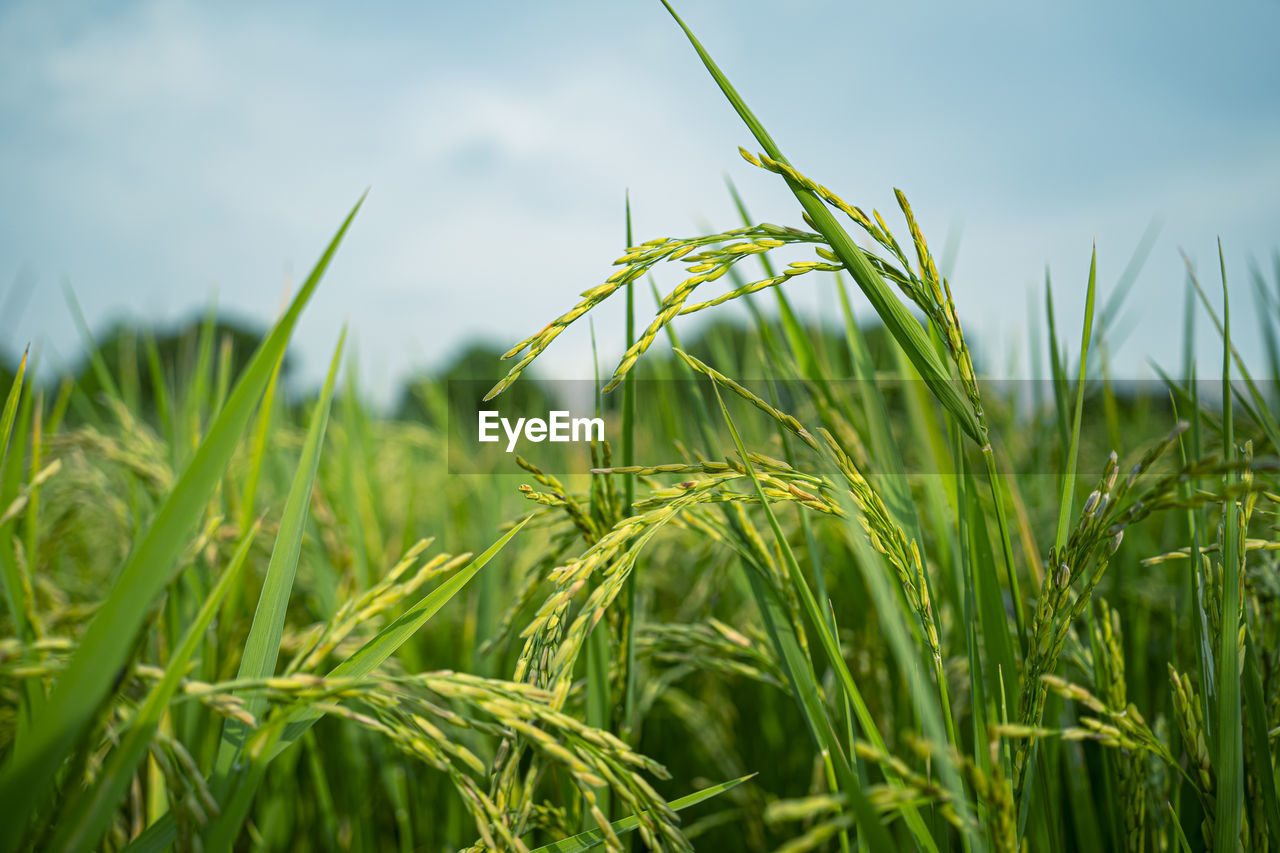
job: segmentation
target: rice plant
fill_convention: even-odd
[[[1193,365],[1134,396],[1112,382],[1094,306],[1107,275],[1091,263],[1078,349],[1060,346],[1047,283],[1045,328],[1053,369],[1050,391],[986,378],[960,323],[961,310],[904,193],[894,215],[865,211],[790,162],[692,33],[675,19],[760,150],[740,149],[763,181],[784,181],[800,206],[793,225],[755,222],[734,188],[743,224],[717,232],[634,241],[626,209],[624,250],[610,276],[505,355],[515,361],[488,396],[507,394],[555,339],[609,298],[627,301],[621,358],[599,392],[621,395],[619,447],[595,441],[590,465],[567,471],[551,450],[514,458],[526,482],[450,475],[448,416],[425,423],[380,416],[339,380],[345,341],[338,340],[322,391],[302,407],[285,401],[278,375],[290,336],[361,204],[356,204],[283,315],[235,377],[235,344],[204,323],[190,365],[166,364],[145,332],[111,368],[85,330],[97,388],[39,386],[24,356],[0,414],[0,568],[5,600],[0,659],[0,850],[611,850],[1266,850],[1280,848],[1276,747],[1280,732],[1280,504],[1275,375],[1255,375],[1233,347],[1224,252],[1221,313],[1192,268],[1187,311],[1209,314],[1222,344],[1221,381],[1199,382]],[[804,275],[833,290],[842,325],[806,324],[788,299],[789,282]],[[676,319],[730,302],[747,307],[750,326],[713,325],[686,341]],[[426,387],[427,410],[453,406],[441,386]],[[874,316],[858,317],[847,281],[866,297]],[[665,293],[656,282],[674,263],[684,273]],[[1273,308],[1277,284],[1258,277],[1255,286]],[[1280,316],[1260,317],[1270,337]]]

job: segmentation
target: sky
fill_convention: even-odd
[[[443,363],[460,344],[480,339],[504,347],[534,332],[607,277],[624,245],[624,196],[630,192],[636,241],[738,225],[724,181],[734,181],[756,220],[799,226],[798,207],[778,178],[742,162],[736,148],[755,144],[658,1],[347,3],[17,2],[0,4],[0,351],[38,345],[46,376],[76,363],[81,347],[64,291],[69,283],[93,330],[122,319],[171,325],[201,312],[213,297],[223,311],[267,325],[307,273],[362,191],[370,194],[295,334],[295,356],[304,382],[320,378],[344,323],[349,324],[363,390],[384,402],[405,375]],[[1280,3],[963,3],[680,0],[678,9],[799,169],[897,226],[892,188],[903,188],[936,252],[946,254],[961,320],[997,373],[1029,375],[1029,317],[1042,318],[1045,269],[1051,270],[1060,328],[1076,350],[1091,251],[1096,242],[1100,299],[1104,301],[1149,226],[1158,222],[1158,237],[1122,313],[1109,357],[1116,376],[1150,377],[1152,362],[1179,368],[1186,253],[1219,303],[1216,241],[1221,237],[1233,300],[1234,338],[1256,364],[1262,354],[1249,271],[1256,264],[1274,288],[1280,228]],[[592,375],[590,328],[584,323],[566,333],[538,362],[545,376],[576,378]],[[592,315],[605,371],[621,351],[622,306],[608,303]],[[809,316],[832,312],[831,282],[813,276],[787,285]],[[1216,371],[1221,349],[1204,319],[1198,339],[1202,373]],[[660,270],[659,286],[674,287],[681,269]]]

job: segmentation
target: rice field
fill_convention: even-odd
[[[303,403],[287,399],[279,375],[290,338],[364,200],[352,209],[277,322],[251,353],[207,318],[185,359],[167,359],[146,331],[106,356],[87,335],[92,381],[38,384],[27,356],[4,388],[0,429],[0,850],[801,851],[1280,850],[1277,749],[1280,738],[1280,349],[1280,279],[1227,280],[1226,267],[1188,271],[1184,360],[1140,387],[1111,381],[1106,336],[1129,285],[1093,265],[1085,292],[1083,328],[1057,328],[1049,283],[1036,339],[1053,375],[1047,381],[992,382],[974,357],[947,279],[902,192],[895,211],[866,211],[792,165],[691,32],[684,32],[753,141],[740,155],[796,196],[793,223],[758,223],[740,200],[741,227],[680,237],[633,235],[622,210],[614,273],[546,310],[548,323],[492,364],[480,396],[443,380],[418,386],[411,418],[376,412],[341,373],[346,341],[338,339],[323,389]],[[449,458],[471,437],[477,405],[531,414],[547,401],[533,372],[543,350],[606,300],[626,301],[626,327],[600,349],[624,353],[593,387],[607,438],[575,449],[528,442],[462,473]],[[1268,363],[1248,365],[1231,346],[1232,300],[1258,298]],[[788,300],[789,281],[804,275],[831,289],[841,313],[823,325],[802,318]],[[674,320],[744,306],[749,325],[714,321],[684,341]],[[1193,362],[1197,334],[1221,342],[1220,363]],[[856,315],[855,292],[874,310]]]

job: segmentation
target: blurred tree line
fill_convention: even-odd
[[[152,330],[119,321],[95,337],[99,362],[82,353],[66,377],[55,377],[54,387],[69,380],[82,400],[101,401],[105,375],[137,411],[151,421],[158,416],[155,379],[161,375],[170,393],[195,374],[202,352],[202,341],[209,341],[202,356],[213,360],[213,370],[228,369],[231,382],[240,373],[267,331],[263,326],[224,316],[196,318],[168,330]],[[505,349],[490,342],[475,341],[462,345],[442,364],[416,371],[404,380],[392,398],[389,416],[441,426],[451,412],[471,414],[482,407],[483,396],[511,365],[499,359]],[[759,328],[722,318],[698,327],[681,342],[684,349],[707,364],[735,364],[737,378],[749,384],[775,374]],[[502,408],[514,412],[538,412],[565,405],[563,385],[545,380],[531,369],[499,398]],[[842,329],[811,324],[804,328],[823,378],[841,380],[855,375]],[[666,382],[661,393],[679,396],[695,393],[696,381],[687,381],[689,374],[665,345],[652,347],[633,371],[638,382]],[[890,337],[881,325],[875,324],[862,329],[877,375],[895,375],[898,367]],[[307,405],[318,389],[296,387],[294,360],[287,354],[281,368],[281,383],[294,407]],[[0,341],[0,396],[11,386],[21,355]],[[1151,406],[1150,393],[1127,394],[1120,388],[1119,406]],[[607,394],[599,401],[606,412],[617,411],[622,394]],[[789,351],[781,330],[771,324],[775,348]],[[602,376],[610,375],[614,362],[600,364]],[[1053,393],[1047,381],[1042,391],[1051,406]],[[68,415],[75,419],[74,405]]]
[[[230,317],[196,318],[169,330],[153,330],[118,321],[94,337],[100,364],[86,353],[80,355],[66,377],[56,377],[55,386],[68,378],[79,393],[92,400],[101,399],[104,375],[148,417],[156,416],[156,369],[170,390],[194,374],[201,355],[202,334],[212,341],[210,357],[217,361],[225,349],[232,379],[241,372],[266,333],[267,328]],[[444,405],[472,412],[480,407],[484,394],[503,376],[511,363],[499,360],[505,349],[493,343],[474,341],[463,345],[441,365],[417,371],[403,381],[394,396],[389,414],[397,418],[435,423]],[[728,355],[734,364],[754,366],[746,377],[765,375],[764,347],[757,329],[721,319],[703,327],[684,342],[688,352],[711,364]],[[544,410],[560,402],[554,384],[538,377],[531,369],[500,398],[514,410]],[[636,371],[638,380],[657,381],[684,375],[671,352],[657,346],[642,359]],[[851,369],[841,334],[834,329],[823,330],[810,328],[811,340],[826,341],[825,351],[843,354],[827,366],[834,377],[850,376]],[[878,325],[867,333],[878,370],[891,368],[890,341]],[[295,402],[306,403],[316,390],[294,387],[294,360],[287,354],[281,369],[281,382]],[[0,394],[7,390],[15,376],[20,356],[0,345]],[[610,394],[602,401],[607,411],[619,406],[621,394]],[[612,363],[600,365],[602,371],[612,370]]]

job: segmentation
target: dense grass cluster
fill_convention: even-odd
[[[1275,352],[1264,380],[1232,350],[1225,270],[1220,315],[1193,275],[1187,311],[1211,316],[1224,347],[1220,379],[1199,381],[1190,358],[1161,385],[1133,395],[1111,383],[1091,269],[1079,347],[1066,347],[1047,311],[1051,382],[995,385],[981,378],[945,279],[903,193],[898,232],[794,168],[692,36],[690,40],[764,152],[742,156],[788,184],[803,210],[796,228],[751,221],[731,231],[630,244],[607,280],[507,355],[517,361],[490,396],[525,387],[521,374],[563,330],[611,296],[628,301],[623,355],[605,389],[619,388],[619,440],[592,447],[593,467],[568,473],[554,456],[518,460],[524,476],[449,475],[449,389],[424,387],[417,421],[378,417],[339,376],[340,340],[321,394],[301,411],[286,405],[277,380],[289,337],[356,212],[352,212],[281,319],[250,358],[206,323],[192,361],[178,371],[146,336],[108,363],[91,343],[94,382],[40,388],[24,358],[0,416],[0,556],[5,604],[0,630],[0,849],[619,850],[1202,850],[1280,850],[1276,747],[1280,729],[1280,487]],[[787,281],[801,274],[825,279],[843,313],[839,329],[802,324],[787,298]],[[749,331],[719,325],[686,348],[671,321],[733,300],[750,311]],[[657,299],[652,322],[637,328],[654,271],[684,262],[685,279]],[[874,308],[876,325],[858,323],[846,288],[851,279]],[[1268,342],[1280,326],[1276,312],[1262,319]]]

